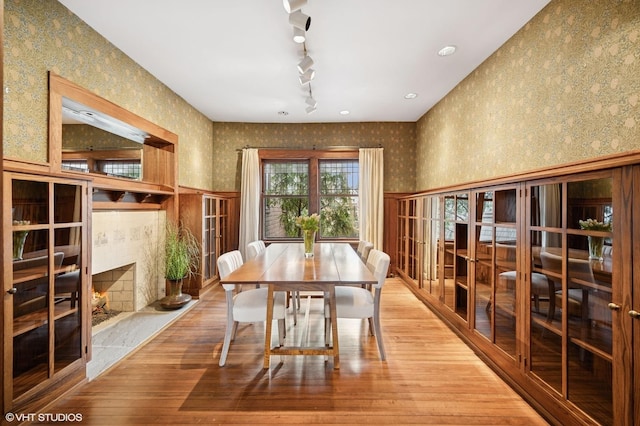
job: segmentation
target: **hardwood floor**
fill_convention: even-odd
[[[170,424],[373,424],[543,425],[547,423],[488,367],[397,279],[388,279],[383,292],[381,319],[388,361],[380,362],[375,339],[369,335],[366,321],[341,319],[339,323],[340,345],[340,370],[334,371],[332,361],[325,362],[322,356],[293,356],[273,357],[269,371],[262,368],[263,324],[241,325],[231,346],[226,366],[218,367],[218,360],[225,329],[225,301],[223,292],[218,286],[204,294],[199,304],[156,338],[96,379],[79,387],[46,409],[47,413],[81,413],[83,425]],[[303,298],[303,308],[310,306],[310,314],[298,314],[298,325],[288,322],[287,340],[322,342],[321,329],[321,299]]]

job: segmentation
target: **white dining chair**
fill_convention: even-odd
[[[257,240],[249,243],[248,243],[246,252],[247,260],[251,260],[261,253],[262,253],[266,250],[266,246],[263,240]]]
[[[362,261],[366,263],[370,252],[373,248],[373,243],[367,241],[361,240],[360,240],[357,247],[356,251],[362,260]]]
[[[227,306],[227,323],[223,346],[218,366],[224,366],[226,361],[231,341],[235,339],[238,323],[245,323],[266,322],[268,288],[259,288],[247,290],[234,294],[235,284],[222,284],[225,291]],[[237,250],[221,254],[217,261],[220,277],[224,278],[243,264],[242,254]],[[286,330],[285,323],[285,297],[283,292],[274,292],[273,320],[278,320],[278,336],[280,345],[283,344]],[[265,324],[265,328],[273,325]]]
[[[378,282],[372,286],[374,293],[367,289],[355,286],[335,286],[336,321],[339,318],[352,318],[369,319],[369,324],[370,332],[376,339],[381,359],[383,362],[386,358],[380,322],[380,300],[390,261],[389,255],[379,250],[372,249],[368,256],[367,267],[374,275]],[[325,305],[325,343],[328,345],[330,341],[331,323],[330,307],[327,301]],[[334,340],[339,336],[333,336]]]
[[[263,240],[256,240],[248,243],[246,253],[247,251],[247,259],[250,260],[262,253],[266,250],[266,246]],[[291,297],[293,314],[294,325],[297,325],[297,311],[300,307],[300,299],[299,292],[295,291],[291,291],[293,292],[286,292],[287,302],[289,299],[289,293]],[[259,285],[255,286],[259,288]]]

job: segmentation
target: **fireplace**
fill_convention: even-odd
[[[93,211],[92,216],[92,298],[95,304],[111,310],[123,312],[137,312],[165,296],[165,283],[162,272],[162,247],[166,217],[165,211],[119,211]]]
[[[122,312],[130,312],[134,310],[135,263],[124,266],[93,275],[92,279],[93,289],[93,300],[97,300],[99,305],[107,309]]]

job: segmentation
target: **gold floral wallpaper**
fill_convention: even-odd
[[[424,116],[417,122],[417,190],[425,190],[455,184],[507,175],[575,161],[640,149],[640,2],[636,0],[553,0],[551,3]]]
[[[213,146],[212,141],[212,122],[174,93],[58,2],[53,0],[5,0],[4,46],[5,52],[4,64],[5,84],[9,91],[4,98],[4,134],[3,147],[5,157],[42,162],[47,161],[47,133],[48,71],[52,71],[178,135],[179,171],[179,184],[206,189],[212,187]]]
[[[55,0],[5,0],[5,80],[4,151],[6,157],[45,162],[47,154],[47,74],[50,70],[179,135],[179,184],[217,191],[239,191],[240,151],[244,146],[269,147],[321,148],[331,146],[382,146],[385,150],[385,192],[412,192],[513,174],[590,158],[640,149],[640,0],[554,0],[417,123],[350,123],[288,124],[212,123]]]
[[[241,149],[246,146],[261,148],[291,148],[306,149],[344,146],[363,147],[384,147],[384,192],[413,192],[415,185],[416,168],[415,155],[416,123],[376,122],[362,123],[283,124],[221,123],[214,123],[214,150],[215,154],[214,187],[220,191],[240,191]]]

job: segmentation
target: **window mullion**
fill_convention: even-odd
[[[319,205],[320,207],[319,198],[319,162],[317,158],[311,158],[309,162],[309,213],[319,213]]]

